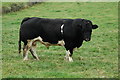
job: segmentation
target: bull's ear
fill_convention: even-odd
[[[98,25],[92,25],[92,29],[94,29],[98,28]]]

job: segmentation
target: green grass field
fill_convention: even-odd
[[[46,3],[38,4],[32,7],[20,11],[7,14],[3,15],[2,18],[2,50],[2,71],[2,77],[5,78],[118,78],[118,15],[118,3],[110,3],[106,2],[102,3],[98,2],[98,3],[93,2],[89,2],[81,3],[83,2],[78,3],[74,2],[75,3],[63,2],[59,3],[53,2],[55,3]],[[93,31],[92,38],[93,39],[89,42],[84,42],[82,47],[74,51],[73,58],[74,62],[68,62],[64,61],[65,51],[66,50],[62,47],[56,46],[51,46],[48,50],[45,46],[38,43],[37,48],[37,53],[40,58],[40,60],[38,61],[34,60],[31,55],[30,53],[29,56],[29,60],[27,61],[23,61],[22,54],[20,56],[18,53],[18,39],[20,23],[21,21],[24,17],[34,17],[53,18],[73,18],[71,19],[78,18],[84,18],[93,21],[93,23],[99,25],[99,28]]]
[[[3,1],[2,6],[7,6],[8,7],[12,5],[14,3],[12,2],[4,2]],[[13,2],[17,4],[21,2]]]

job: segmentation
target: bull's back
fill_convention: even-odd
[[[32,39],[38,36],[38,28],[41,28],[37,26],[36,23],[38,22],[39,18],[32,18],[28,20],[24,22],[23,21],[23,25],[22,23],[20,29],[21,39],[25,40],[28,39]]]
[[[43,38],[43,41],[53,43],[57,43],[57,41],[61,39],[60,26],[61,28],[62,23],[63,23],[61,19],[50,19],[36,18],[34,18],[36,17],[32,18],[26,21],[21,25],[20,32],[21,36],[23,40],[21,41],[29,39],[33,39],[39,36]]]

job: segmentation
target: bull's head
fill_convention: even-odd
[[[79,27],[81,31],[82,36],[83,34],[83,39],[86,41],[90,41],[91,39],[92,29],[95,29],[99,27],[97,25],[93,25],[91,21],[90,20],[82,19],[78,19],[77,24],[78,24],[77,27]],[[79,25],[78,23],[79,21]]]
[[[99,27],[97,25],[93,25],[91,21],[87,20],[85,20],[83,21],[84,25],[82,28],[83,28],[83,32],[84,40],[86,41],[90,41],[91,39],[92,29],[95,29]]]

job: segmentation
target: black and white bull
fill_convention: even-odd
[[[51,46],[52,45],[64,46],[66,50],[66,54],[65,59],[71,62],[73,61],[72,56],[74,47],[75,48],[79,48],[82,44],[84,40],[86,41],[90,41],[91,39],[92,29],[95,29],[99,27],[97,25],[93,25],[91,21],[90,20],[82,19],[51,19],[41,18],[33,17],[31,18],[24,18],[22,22],[21,23],[19,39],[19,54],[21,51],[21,40],[24,44],[23,49],[23,54],[24,60],[28,60],[28,52],[30,51],[32,55],[35,59],[39,60],[39,59],[36,53],[36,42],[38,42],[38,41],[47,47]]]

